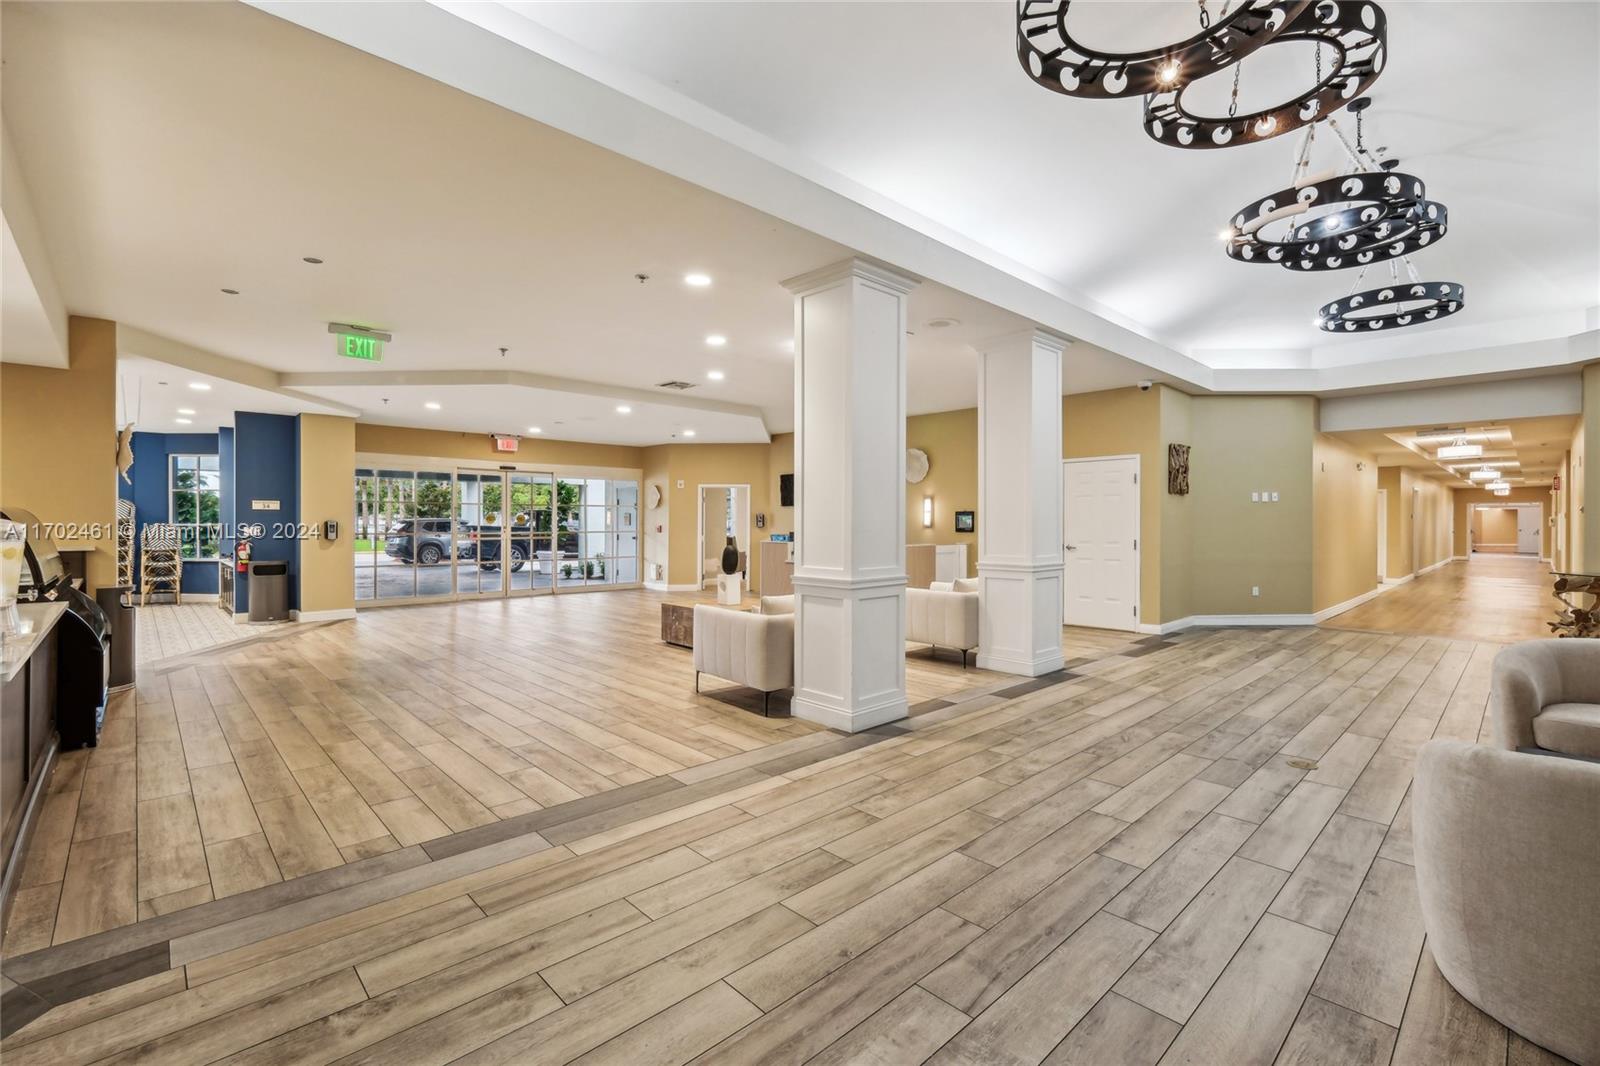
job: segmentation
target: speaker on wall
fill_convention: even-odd
[[[786,507],[794,507],[794,477],[793,473],[781,474],[779,479],[780,495],[780,505]]]

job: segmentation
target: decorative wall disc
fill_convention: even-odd
[[[1464,308],[1464,286],[1451,282],[1396,283],[1360,292],[1325,305],[1318,312],[1318,327],[1328,333],[1341,334],[1385,330],[1434,321],[1454,314]]]
[[[1246,0],[1238,9],[1221,17],[1215,24],[1203,24],[1201,32],[1179,43],[1148,50],[1125,53],[1101,52],[1083,45],[1069,33],[1066,23],[1072,0],[1017,0],[1017,52],[1025,71],[1040,86],[1069,96],[1093,98],[1125,98],[1172,90],[1225,68],[1272,40],[1286,26],[1310,7],[1312,0]]]
[[[914,484],[919,483],[925,479],[930,469],[929,459],[925,451],[917,448],[908,448],[906,455],[906,479],[908,483]]]
[[[1144,120],[1147,134],[1162,143],[1181,148],[1204,149],[1227,147],[1270,139],[1325,118],[1365,92],[1383,70],[1386,54],[1386,18],[1381,8],[1370,0],[1318,0],[1292,17],[1282,30],[1264,42],[1273,44],[1298,41],[1333,49],[1337,57],[1331,72],[1304,93],[1288,102],[1248,114],[1213,117],[1194,114],[1184,106],[1183,95],[1192,80],[1167,86],[1147,97]]]
[[[1384,173],[1374,171],[1333,177],[1297,188],[1285,188],[1247,205],[1233,216],[1225,250],[1230,258],[1245,262],[1270,263],[1301,271],[1329,270],[1363,266],[1396,258],[1430,245],[1446,233],[1448,216],[1444,205],[1426,200],[1424,183],[1414,176],[1393,171]],[[1344,203],[1352,205],[1291,226],[1282,239],[1272,240],[1263,235],[1269,222],[1292,218],[1310,209]]]

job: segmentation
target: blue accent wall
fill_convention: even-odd
[[[129,472],[131,485],[118,476],[118,497],[134,503],[136,514],[136,545],[145,525],[165,523],[171,520],[168,496],[170,456],[176,454],[210,455],[219,454],[219,436],[215,434],[170,434],[136,432],[130,440],[135,462]],[[186,562],[182,577],[182,592],[215,595],[218,591],[217,562]],[[226,502],[229,497],[231,476],[229,466],[222,465],[221,518],[225,523],[229,520]],[[135,585],[140,581],[139,552],[135,551]]]
[[[299,541],[290,534],[299,521],[299,437],[297,416],[235,412],[233,439],[233,480],[234,522],[236,529],[250,523],[265,526],[265,536],[251,539],[252,561],[281,560],[289,562],[289,609],[298,610]],[[238,613],[248,610],[248,577],[236,574],[235,609]],[[259,500],[277,500],[278,510],[253,510],[251,504]]]
[[[219,550],[224,557],[231,557],[234,549],[233,522],[235,512],[234,491],[234,431],[232,427],[221,427],[218,432],[217,452],[221,474],[221,489],[219,501],[219,510],[223,524]]]

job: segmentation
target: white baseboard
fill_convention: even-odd
[[[1321,610],[1314,613],[1313,618],[1315,622],[1319,623],[1350,610],[1398,587],[1401,582],[1381,584],[1366,592],[1343,602]]]
[[[335,609],[319,611],[291,611],[291,620],[303,622],[313,622],[356,619],[356,608]]]
[[[1311,614],[1232,614],[1228,615],[1194,615],[1153,626],[1142,626],[1140,631],[1163,635],[1197,627],[1284,627],[1307,626],[1315,624],[1316,618]]]
[[[1410,582],[1415,578],[1415,574],[1409,574],[1396,578],[1383,578],[1382,585],[1386,587],[1395,587]]]
[[[1448,556],[1424,568],[1417,572],[1418,576],[1425,574],[1449,564],[1450,562],[1455,561],[1453,557]]]

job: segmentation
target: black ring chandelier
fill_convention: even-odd
[[[1146,98],[1144,122],[1147,134],[1162,143],[1183,148],[1207,149],[1267,140],[1317,122],[1366,91],[1383,70],[1386,54],[1386,18],[1381,8],[1370,0],[1340,3],[1336,0],[1318,0],[1289,20],[1267,43],[1306,42],[1317,48],[1318,78],[1310,89],[1289,101],[1241,116],[1236,114],[1239,68],[1235,66],[1234,99],[1227,116],[1201,116],[1187,109],[1182,99],[1190,83],[1177,84]],[[1321,48],[1330,46],[1338,58],[1331,73],[1322,76]]]
[[[1341,269],[1395,258],[1429,245],[1447,233],[1448,213],[1443,204],[1425,200],[1425,184],[1414,176],[1390,171],[1347,174],[1279,190],[1244,207],[1233,216],[1225,249],[1229,257],[1240,261],[1279,264],[1289,269],[1308,271]],[[1263,234],[1270,222],[1291,218],[1314,208],[1341,203],[1353,205],[1292,226],[1282,239],[1273,240]]]
[[[1465,307],[1464,286],[1453,282],[1413,282],[1409,284],[1396,283],[1356,293],[1325,305],[1318,311],[1317,326],[1325,332],[1339,334],[1392,329],[1447,317],[1461,311]],[[1365,308],[1383,308],[1380,314],[1355,314]]]
[[[1201,32],[1177,44],[1129,53],[1099,52],[1078,42],[1066,26],[1071,0],[1017,0],[1017,52],[1025,70],[1038,85],[1069,96],[1092,98],[1121,98],[1167,91],[1224,69],[1275,38],[1291,20],[1310,8],[1312,0],[1249,0],[1213,25],[1202,1],[1200,5]]]

